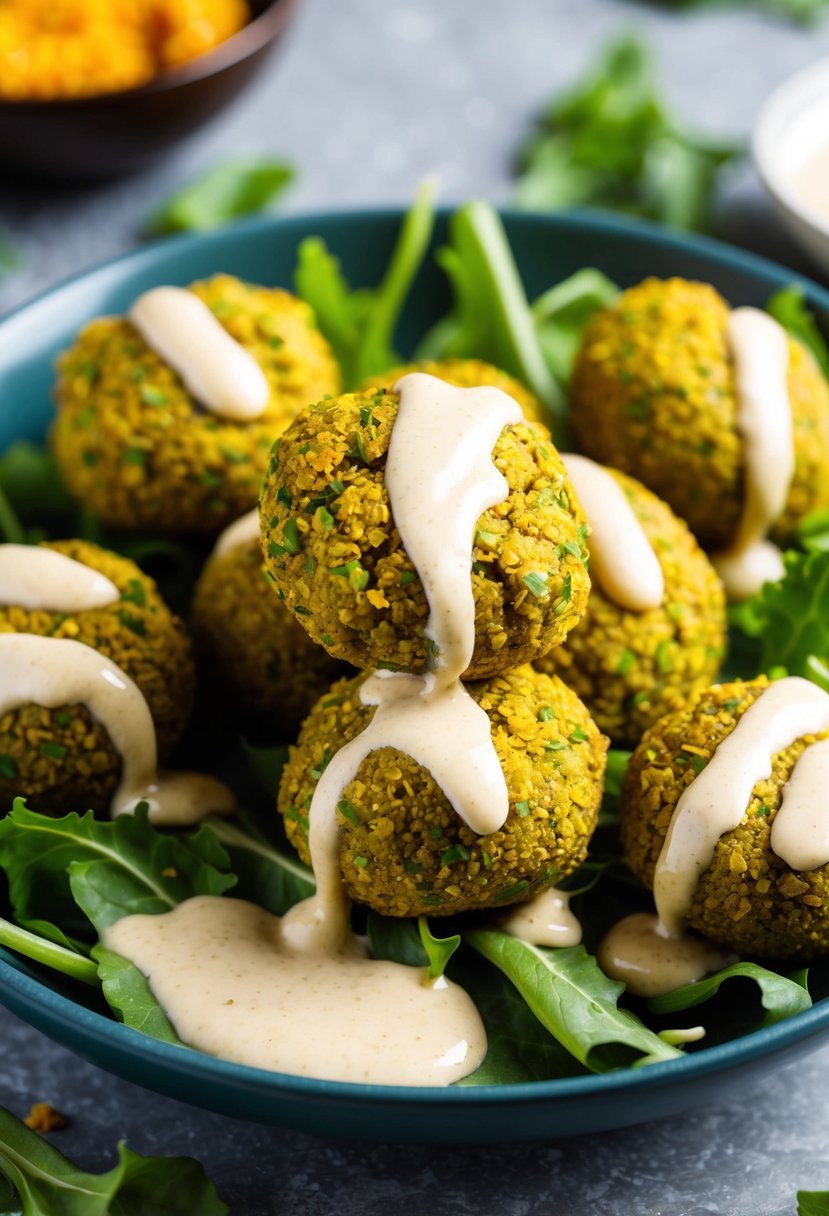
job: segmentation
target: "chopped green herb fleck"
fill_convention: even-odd
[[[458,861],[465,861],[469,860],[470,854],[468,849],[459,843],[448,848],[441,854],[440,861],[440,867],[449,866]]]
[[[359,816],[351,803],[348,799],[342,799],[338,804],[338,811],[343,817],[355,827],[359,827],[361,823]]]
[[[59,760],[63,759],[68,749],[64,746],[49,740],[46,740],[41,743],[41,753],[46,756],[52,759]]]
[[[19,769],[15,760],[11,755],[0,755],[0,778],[8,780],[13,780],[17,778]]]
[[[529,813],[530,809],[529,800],[524,800],[516,803],[516,809],[520,817],[526,817]]]
[[[547,572],[532,572],[522,577],[523,583],[531,593],[538,598],[542,598],[547,595],[547,583],[549,576]]]
[[[555,719],[556,715],[552,707],[546,706],[542,706],[538,712],[538,720],[541,722],[548,722]]]
[[[149,385],[142,385],[140,392],[141,399],[147,404],[158,407],[169,404],[169,395],[162,390]]]

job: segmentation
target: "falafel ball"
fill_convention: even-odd
[[[507,821],[499,831],[480,838],[463,823],[429,772],[395,748],[379,748],[362,761],[355,779],[344,788],[338,807],[341,870],[346,894],[383,914],[400,917],[449,915],[473,909],[501,908],[526,899],[571,872],[584,860],[601,801],[607,742],[578,698],[561,681],[527,667],[468,686],[469,693],[490,716],[493,742],[505,774],[510,803]],[[308,813],[315,785],[329,757],[366,728],[376,710],[358,699],[364,676],[338,682],[318,703],[304,725],[284,771],[278,801],[289,838],[306,864],[310,861],[307,839]]]
[[[440,360],[426,361],[404,365],[367,379],[362,387],[366,391],[386,386],[393,387],[403,376],[417,371],[442,380],[456,387],[465,388],[488,386],[499,388],[518,403],[527,419],[547,425],[549,420],[549,414],[539,400],[515,378],[491,364],[478,359],[448,358]]]
[[[85,327],[72,347],[58,358],[57,415],[51,431],[52,446],[70,493],[112,526],[177,532],[215,533],[254,505],[273,441],[304,405],[340,388],[340,373],[331,349],[316,327],[309,305],[284,291],[246,284],[226,275],[219,275],[188,288],[209,307],[220,323],[259,363],[272,389],[269,404],[261,417],[246,423],[227,420],[198,405],[174,369],[165,364],[126,317],[98,318]]]
[[[586,615],[567,637],[566,642],[535,663],[536,669],[561,676],[585,703],[602,731],[619,744],[635,746],[647,728],[670,710],[682,707],[691,695],[715,680],[726,645],[726,601],[719,577],[687,526],[666,504],[631,477],[612,469],[607,470],[621,486],[657,557],[664,577],[665,591],[661,606],[640,612],[623,609],[607,596],[593,575]]]
[[[258,539],[209,558],[194,591],[191,623],[200,672],[204,672],[212,690],[237,712],[267,720],[281,735],[293,738],[299,726],[321,694],[348,669],[315,644],[282,603],[271,578],[263,568],[261,550]]]
[[[313,638],[333,655],[361,667],[385,665],[416,672],[426,667],[428,648],[424,633],[429,611],[426,596],[392,518],[383,472],[400,396],[382,388],[323,401],[303,412],[276,444],[260,502],[265,561],[288,605]],[[545,429],[536,423],[523,422],[504,428],[494,447],[493,460],[510,485],[507,499],[481,514],[476,530],[471,577],[475,606],[475,651],[466,678],[485,678],[534,659],[562,641],[584,613],[589,588],[584,543],[587,531],[561,461]]]
[[[738,428],[734,367],[726,336],[729,306],[711,285],[675,278],[664,281],[650,278],[621,294],[613,304],[596,314],[584,335],[571,378],[572,428],[581,451],[598,461],[630,473],[670,504],[706,548],[723,548],[733,539],[743,510],[744,443]],[[795,469],[786,506],[774,534],[785,539],[804,515],[814,508],[829,506],[829,388],[811,353],[790,337],[788,381],[793,423]]]
[[[805,960],[829,952],[829,865],[810,871],[794,871],[770,849],[771,828],[794,765],[811,741],[829,736],[829,732],[800,739],[773,757],[771,777],[756,784],[740,825],[718,839],[711,864],[701,875],[687,920],[690,927],[741,954]],[[716,685],[699,693],[684,708],[661,719],[645,735],[630,760],[622,792],[621,835],[628,865],[645,886],[652,890],[656,866],[678,799],[719,744],[733,731],[742,716],[769,684],[763,675],[751,681]]]
[[[193,696],[194,670],[190,644],[181,621],[169,611],[158,592],[156,584],[131,561],[85,541],[67,540],[44,545],[105,575],[120,591],[121,599],[107,606],[69,614],[0,604],[0,633],[25,633],[80,642],[111,659],[136,683],[146,700],[155,724],[160,758],[170,757],[189,719]],[[0,716],[0,804],[25,794],[33,808],[43,813],[64,814],[70,811],[106,811],[120,779],[121,759],[102,724],[81,704],[52,709],[29,705]]]

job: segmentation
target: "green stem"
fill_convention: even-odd
[[[28,931],[0,917],[0,945],[13,950],[34,961],[48,966],[73,978],[96,987],[100,986],[96,964],[83,956]]]
[[[595,300],[598,306],[606,304],[618,294],[618,288],[605,276],[599,271],[592,268],[585,268],[575,273],[565,280],[551,287],[533,302],[531,310],[534,321],[538,323],[551,319],[571,305],[586,299]]]

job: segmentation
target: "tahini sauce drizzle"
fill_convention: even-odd
[[[526,903],[520,905],[501,922],[501,929],[510,934],[534,945],[545,947],[567,947],[579,945],[582,940],[582,926],[570,908],[568,893],[551,886]]]
[[[104,727],[122,759],[122,777],[112,802],[112,814],[131,813],[139,801],[147,800],[152,823],[179,826],[193,823],[210,813],[228,813],[235,809],[235,799],[226,787],[206,774],[158,771],[155,727],[146,701],[136,684],[111,660],[81,642],[26,634],[0,634],[0,717],[29,703],[50,709],[82,703]]]
[[[260,533],[260,522],[259,511],[258,507],[240,517],[232,523],[219,535],[212,552],[211,557],[218,557],[223,556],[238,548],[244,547],[259,539]]]
[[[71,614],[105,607],[120,600],[120,592],[112,582],[99,572],[59,552],[43,547],[9,543],[0,545],[0,604],[19,606],[30,611],[41,610]]]
[[[719,744],[709,763],[684,791],[676,806],[655,870],[654,889],[657,917],[651,920],[626,918],[612,929],[601,949],[608,974],[625,982],[638,995],[651,995],[677,987],[676,974],[685,967],[686,983],[705,974],[710,967],[702,969],[705,947],[696,947],[683,927],[700,877],[710,864],[719,838],[740,825],[756,783],[771,776],[773,756],[800,738],[829,730],[829,695],[808,680],[789,676],[770,685],[742,716],[733,731]],[[822,743],[809,746],[795,766],[776,817],[783,817],[783,828],[772,829],[771,847],[790,865],[807,860],[809,869],[829,862],[829,816],[822,810],[829,767],[829,751]],[[797,771],[809,756],[800,777]]]
[[[656,914],[642,912],[625,917],[611,928],[602,941],[597,952],[597,959],[602,970],[611,978],[626,984],[629,990],[639,996],[647,998],[658,996],[695,981],[736,961],[736,957],[702,938],[686,932],[678,936],[669,934]]]
[[[734,359],[738,406],[737,424],[743,439],[744,463],[744,506],[736,536],[728,549],[714,556],[714,564],[723,581],[729,600],[742,600],[756,592],[766,581],[778,581],[785,573],[779,548],[766,539],[771,527],[784,511],[795,466],[791,408],[787,382],[789,356],[788,339],[782,327],[766,313],[753,308],[738,308],[730,313],[727,325],[727,339]]]
[[[128,318],[151,348],[178,373],[188,390],[199,403],[214,414],[233,422],[249,422],[261,416],[269,403],[270,389],[263,371],[251,354],[227,332],[205,303],[192,292],[178,287],[162,286],[143,293],[130,308]]]
[[[664,576],[654,550],[621,487],[608,471],[583,456],[567,454],[562,456],[567,472],[591,529],[589,544],[591,562],[590,571],[609,599],[622,609],[634,612],[643,612],[660,606],[664,597]]]
[[[428,634],[435,644],[434,670],[422,676],[378,671],[363,683],[360,697],[377,708],[368,729],[333,757],[319,780],[310,809],[310,847],[317,891],[278,920],[258,908],[214,896],[188,901],[166,917],[127,917],[108,931],[106,944],[138,963],[184,1041],[227,1058],[318,1077],[413,1085],[448,1084],[473,1071],[486,1052],[486,1035],[478,1013],[466,992],[444,979],[425,985],[421,970],[366,959],[348,927],[348,904],[341,885],[336,809],[341,793],[367,754],[381,747],[397,747],[428,768],[473,830],[485,835],[502,825],[509,811],[505,779],[492,742],[489,720],[459,682],[474,649],[474,607],[470,574],[475,523],[483,511],[506,498],[509,486],[492,463],[492,450],[503,427],[523,418],[517,403],[496,389],[463,390],[415,373],[399,382],[400,404],[387,461],[386,480],[395,523],[424,586],[430,606]]]

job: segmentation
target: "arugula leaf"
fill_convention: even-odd
[[[573,363],[580,344],[584,329],[597,310],[608,305],[618,294],[619,288],[597,269],[584,268],[549,289],[531,305],[538,338],[548,365],[559,383],[565,386],[569,381]]]
[[[255,779],[259,790],[267,796],[269,809],[277,799],[283,770],[288,758],[289,750],[287,746],[267,747],[256,747],[243,737],[240,741],[246,767]]]
[[[723,969],[696,982],[684,986],[668,994],[647,1001],[647,1009],[656,1014],[671,1013],[691,1008],[708,1000],[718,992],[721,985],[730,979],[740,977],[755,981],[760,989],[760,997],[765,1013],[759,1027],[770,1026],[810,1007],[812,1002],[804,985],[753,963],[739,962]]]
[[[371,956],[376,959],[394,962],[416,967],[428,967],[430,960],[415,921],[411,919],[386,917],[369,908],[367,916],[367,934]]]
[[[446,967],[461,942],[461,934],[455,934],[445,938],[439,938],[434,936],[431,931],[426,917],[422,916],[418,918],[418,928],[420,940],[428,960],[428,976],[432,979],[436,979],[443,975]]]
[[[313,309],[320,330],[330,343],[340,364],[346,389],[357,387],[367,378],[384,372],[402,361],[392,346],[395,329],[406,298],[427,250],[434,225],[434,182],[427,180],[421,184],[413,204],[404,219],[384,277],[377,288],[351,291],[342,275],[338,260],[330,254],[324,242],[318,237],[308,238],[299,245],[295,281],[296,291]]]
[[[829,1216],[829,1191],[797,1191],[797,1216]]]
[[[808,25],[815,23],[823,14],[829,0],[659,0],[664,6],[678,8],[710,8],[733,7],[751,9],[768,13],[799,24]]]
[[[31,931],[0,918],[0,945],[12,950],[35,962],[42,964],[73,978],[98,987],[98,975],[96,966],[84,955],[48,940]]]
[[[436,259],[449,276],[454,292],[454,310],[427,334],[416,353],[416,359],[438,359],[448,357],[476,357],[492,362],[524,383],[549,409],[552,423],[562,429],[566,415],[566,401],[548,366],[536,332],[534,319],[500,218],[491,205],[480,200],[473,200],[459,209],[449,220],[450,245],[437,251]]]
[[[766,305],[766,312],[813,354],[824,376],[829,376],[829,349],[819,327],[814,314],[806,303],[806,294],[800,283],[790,283],[788,287],[781,287],[771,298]]]
[[[651,53],[641,41],[630,37],[608,44],[586,78],[551,103],[521,155],[516,201],[520,207],[547,210],[579,205],[590,205],[642,215],[679,228],[703,229],[710,226],[713,194],[720,168],[740,151],[734,144],[716,144],[688,133],[668,112],[658,93]]]
[[[90,811],[82,817],[75,813],[56,819],[27,810],[24,799],[17,798],[10,813],[0,823],[0,866],[7,874],[11,902],[18,919],[44,918],[53,921],[66,931],[77,922],[76,902],[100,934],[116,920],[128,914],[166,912],[194,894],[222,894],[235,884],[226,853],[211,830],[204,825],[189,835],[172,836],[157,831],[149,822],[146,810],[139,808],[134,816],[122,815],[111,821],[98,821]]]
[[[296,860],[280,852],[258,827],[249,815],[242,813],[232,819],[216,817],[209,818],[209,826],[229,856],[232,871],[238,879],[235,897],[249,900],[277,915],[283,915],[291,906],[313,894],[315,887],[313,872]]]
[[[106,1000],[121,1021],[126,1025],[152,1037],[169,1043],[180,1044],[180,1040],[150,989],[148,981],[141,971],[125,958],[99,944],[93,948],[92,954],[98,965],[97,970]]]
[[[765,585],[761,590],[730,614],[730,620],[749,636],[760,640],[759,670],[772,673],[804,676],[829,692],[829,551],[803,553],[790,550],[783,554],[785,574],[779,582]]]
[[[80,1170],[49,1143],[9,1112],[0,1107],[0,1172],[17,1193],[19,1204],[16,1209],[6,1206],[7,1211],[20,1211],[23,1216],[193,1216],[225,1216],[231,1210],[222,1201],[199,1163],[188,1157],[143,1157],[133,1152],[121,1141],[118,1145],[118,1163],[104,1174],[91,1174]]]
[[[682,1053],[651,1032],[631,1011],[618,1008],[617,1002],[625,986],[607,978],[583,946],[554,949],[542,949],[497,930],[475,929],[465,934],[465,940],[500,969],[515,986],[532,1012],[554,1037],[578,1060],[593,1072],[602,1072],[629,1063],[634,1055],[634,1066],[680,1057]]]
[[[213,167],[182,188],[151,214],[145,226],[149,233],[157,235],[188,231],[204,231],[224,226],[241,217],[264,211],[294,179],[294,168],[283,161],[269,159],[228,161]]]

